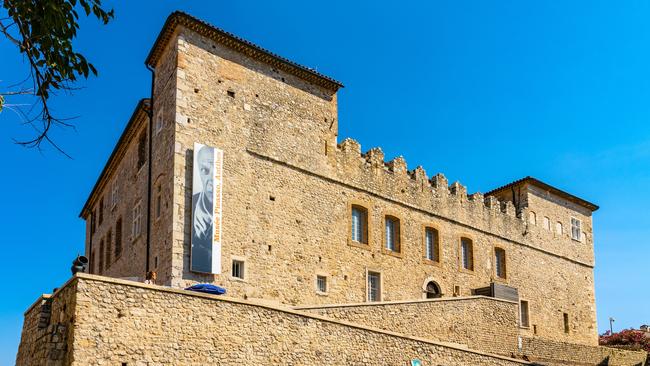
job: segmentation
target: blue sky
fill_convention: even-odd
[[[468,186],[469,192],[486,191],[529,174],[602,206],[595,214],[597,311],[600,331],[608,328],[607,317],[615,316],[617,330],[650,322],[650,269],[650,194],[650,2],[559,1],[503,1],[494,2],[478,1],[375,2],[261,2],[144,1],[115,3],[116,19],[107,26],[85,20],[75,45],[96,65],[100,76],[83,82],[73,95],[61,95],[53,101],[57,112],[66,117],[78,116],[75,129],[56,129],[53,137],[75,159],[69,160],[47,147],[41,152],[21,148],[11,141],[30,135],[9,110],[0,113],[0,156],[4,156],[0,190],[3,194],[0,221],[4,249],[0,276],[7,284],[0,305],[0,365],[13,364],[22,325],[22,313],[38,296],[63,283],[69,276],[70,260],[83,249],[84,223],[77,216],[138,99],[149,96],[150,76],[143,62],[167,15],[178,8],[343,82],[346,86],[339,94],[340,141],[349,136],[361,142],[363,151],[381,145],[388,159],[403,154],[411,168],[422,164],[430,176],[439,172]],[[0,42],[0,91],[25,77],[27,70],[16,50],[2,38]]]

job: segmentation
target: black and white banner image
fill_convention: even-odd
[[[194,149],[192,204],[192,227],[191,250],[191,270],[197,272],[221,274],[221,250],[222,218],[223,150],[201,144],[195,142]]]

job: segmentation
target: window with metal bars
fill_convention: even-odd
[[[390,216],[385,216],[385,248],[390,251],[396,252],[400,252],[400,221],[396,217]]]
[[[357,205],[352,205],[351,216],[351,239],[356,242],[364,244],[368,244],[368,213],[367,209],[361,206]]]
[[[472,271],[474,270],[473,255],[473,243],[471,239],[462,237],[461,240],[461,264],[464,269]]]
[[[317,275],[316,281],[317,289],[318,292],[325,293],[327,292],[327,277],[325,276]]]
[[[374,272],[369,271],[367,275],[367,285],[368,293],[367,295],[368,301],[381,301],[381,277],[380,273]]]
[[[440,262],[439,253],[439,236],[438,232],[435,228],[429,227],[425,227],[425,259],[436,262]]]

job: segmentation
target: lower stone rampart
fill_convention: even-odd
[[[352,304],[343,304],[295,308],[332,318],[434,340],[458,343],[475,350],[506,355],[516,354],[518,350],[518,305],[514,302],[483,296],[474,296],[470,297],[455,297],[423,300]]]
[[[600,346],[592,346],[552,341],[538,338],[523,338],[521,354],[526,356],[532,361],[546,365],[553,366],[567,366],[571,365],[580,366],[584,365],[633,366],[642,366],[646,363],[647,353],[643,351],[632,351]]]
[[[74,316],[74,325],[67,328],[70,332],[66,338],[63,357],[53,360],[43,355],[32,357],[24,352],[19,352],[17,366],[60,365],[240,365],[408,365],[413,359],[420,359],[424,365],[522,365],[528,362],[465,349],[456,345],[437,342],[324,317],[287,308],[120,280],[83,274],[78,274],[52,297],[52,309],[57,308],[63,323],[71,324]],[[32,330],[32,312],[28,312],[29,324],[24,331],[20,348],[27,350],[35,340],[30,334]]]

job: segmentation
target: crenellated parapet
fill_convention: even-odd
[[[385,155],[381,148],[377,147],[362,152],[360,143],[353,139],[348,138],[338,144],[336,157],[338,178],[342,180],[367,189],[382,196],[389,197],[425,210],[436,212],[460,221],[482,221],[477,224],[482,228],[486,228],[491,225],[512,225],[512,221],[521,224],[521,220],[516,217],[512,202],[500,201],[494,196],[485,196],[479,192],[468,194],[467,187],[457,181],[450,184],[443,174],[439,173],[429,178],[421,165],[410,171],[404,157],[399,156],[389,161],[385,161]],[[459,206],[471,211],[473,217],[469,218],[460,214]]]
[[[485,195],[480,192],[469,193],[467,187],[457,180],[451,184],[442,172],[429,177],[422,165],[410,170],[404,157],[398,156],[389,161],[385,161],[385,154],[381,148],[375,147],[364,151],[358,141],[348,138],[337,145],[334,170],[329,173],[331,177],[383,201],[380,205],[385,207],[385,203],[395,204],[459,225],[469,231],[475,230],[510,241],[526,245],[586,264],[592,265],[591,261],[583,255],[558,246],[549,246],[546,237],[528,235],[530,231],[526,215],[518,214],[513,202],[494,195]],[[361,194],[357,199],[375,200]]]

